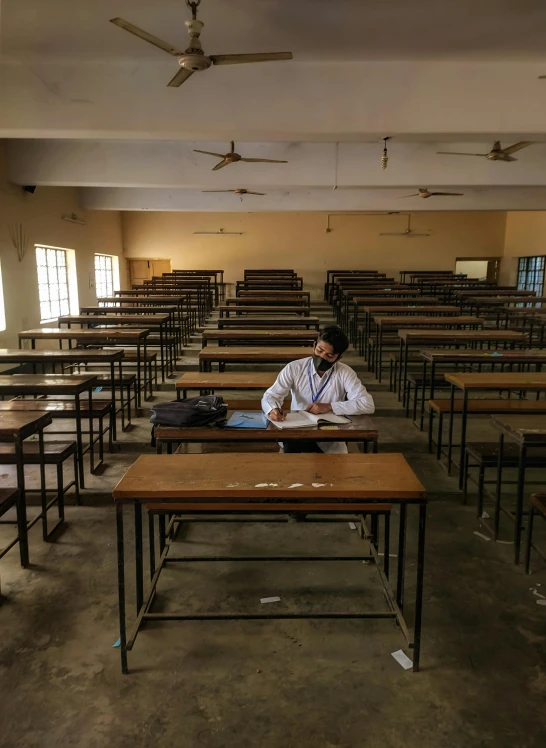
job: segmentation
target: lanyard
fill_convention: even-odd
[[[316,394],[315,393],[314,387],[312,379],[312,361],[309,361],[308,374],[309,384],[311,392],[313,405],[319,399],[321,395],[328,385],[333,374],[333,367],[328,377],[322,386]]]

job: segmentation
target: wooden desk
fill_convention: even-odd
[[[302,429],[280,429],[270,422],[266,429],[256,429],[193,427],[183,428],[160,426],[154,428],[157,453],[161,455],[163,443],[167,445],[169,454],[172,453],[172,444],[207,443],[220,443],[224,442],[239,443],[272,443],[302,441],[346,442],[361,443],[364,454],[368,452],[368,444],[372,444],[373,454],[378,452],[378,431],[370,416],[351,416],[351,423],[339,425],[336,430],[320,428],[316,426]],[[248,407],[238,407],[243,404],[238,401],[235,407],[228,407],[228,412],[232,413],[236,409],[251,412],[256,410],[256,403],[249,400]]]
[[[123,324],[126,316],[131,317],[132,315],[153,316],[168,315],[169,319],[169,326],[172,332],[177,337],[177,353],[180,352],[182,345],[188,344],[191,332],[189,315],[179,313],[179,309],[176,305],[160,306],[150,306],[146,307],[136,306],[100,306],[80,307],[80,315],[101,316],[118,316],[118,324]]]
[[[220,317],[224,316],[229,317],[230,313],[237,314],[267,314],[290,315],[296,314],[309,316],[310,312],[310,306],[303,298],[300,303],[292,300],[282,300],[264,299],[256,297],[254,298],[238,298],[234,300],[228,298],[226,305],[219,305],[218,309]]]
[[[463,488],[464,474],[464,457],[466,445],[466,435],[468,411],[468,401],[470,392],[478,392],[501,390],[509,392],[513,390],[522,391],[533,391],[540,392],[546,390],[546,372],[498,372],[494,373],[477,373],[469,374],[449,373],[445,375],[446,382],[451,385],[450,404],[449,442],[448,451],[448,472],[450,472],[452,463],[453,435],[455,390],[458,389],[462,391],[463,396],[461,417],[462,421],[461,427],[459,475],[459,487]]]
[[[312,349],[289,347],[216,347],[208,346],[199,353],[200,371],[212,371],[212,363],[217,362],[221,372],[227,363],[246,363],[261,364],[281,363],[285,364],[291,361],[311,357]]]
[[[73,325],[79,325],[84,329],[92,329],[113,328],[117,329],[132,328],[146,329],[151,333],[155,332],[159,333],[160,365],[163,383],[168,374],[174,371],[176,354],[175,350],[176,334],[173,329],[169,337],[169,329],[171,325],[170,315],[162,314],[154,315],[125,315],[121,317],[116,315],[112,316],[104,315],[100,316],[94,315],[71,315],[59,317],[57,321],[60,329],[64,324],[71,330]],[[151,345],[149,338],[146,344]]]
[[[349,328],[352,334],[353,342],[357,343],[357,337],[361,311],[368,310],[363,320],[366,324],[366,315],[372,307],[409,308],[412,304],[415,308],[420,307],[436,306],[440,303],[437,298],[414,297],[398,298],[393,298],[389,295],[383,295],[363,296],[360,295],[356,296],[352,296],[350,300],[353,309],[352,330]]]
[[[17,483],[21,493],[20,504],[20,512],[18,512],[18,537],[4,548],[2,555],[19,541],[21,564],[25,569],[29,564],[28,537],[28,523],[26,513],[26,502],[23,443],[25,439],[35,434],[39,436],[41,494],[42,512],[32,521],[31,527],[38,519],[42,518],[44,539],[48,539],[47,522],[47,509],[44,454],[44,443],[43,432],[46,427],[51,424],[51,417],[46,414],[30,413],[0,413],[0,442],[10,443],[14,446]]]
[[[224,390],[259,390],[264,391],[273,385],[277,377],[275,372],[253,372],[245,373],[241,372],[219,373],[195,373],[187,372],[176,382],[177,400],[181,396],[186,399],[188,391],[196,390],[203,394],[213,393]]]
[[[127,651],[132,649],[141,626],[148,620],[256,619],[278,617],[269,613],[197,615],[187,610],[182,614],[153,612],[155,590],[165,563],[203,561],[203,557],[169,557],[171,545],[160,525],[160,559],[156,569],[153,517],[158,514],[197,512],[206,515],[245,513],[271,518],[273,514],[300,511],[331,516],[345,513],[370,514],[377,521],[379,514],[385,514],[385,540],[383,562],[379,561],[377,529],[365,537],[370,546],[370,555],[344,556],[343,561],[361,563],[365,559],[375,564],[387,602],[386,610],[357,613],[321,613],[319,618],[389,618],[397,621],[413,653],[413,670],[419,670],[420,657],[426,513],[426,493],[401,454],[358,455],[262,454],[258,462],[253,454],[218,454],[214,456],[214,471],[210,466],[210,455],[142,455],[130,468],[112,493],[116,504],[121,668],[123,673],[128,673]],[[403,616],[407,509],[410,504],[418,505],[419,511],[413,637]],[[126,628],[124,505],[132,505],[134,514],[137,619],[128,637]],[[400,526],[398,549],[396,591],[389,584],[390,512],[393,503],[400,504]],[[150,586],[144,595],[142,505],[147,505],[150,515]],[[315,618],[316,613],[284,613],[281,618]],[[296,556],[262,556],[267,561],[294,561]],[[325,561],[331,557],[306,557],[306,561]],[[240,561],[261,559],[238,557]],[[211,562],[220,558],[206,557]]]
[[[358,315],[354,319],[357,326],[352,332],[355,343],[359,343],[360,355],[364,355],[363,348],[359,341],[367,340],[371,333],[371,318],[373,315],[402,317],[407,316],[411,317],[428,316],[426,317],[439,316],[451,317],[460,315],[460,311],[459,307],[453,306],[445,306],[433,304],[429,305],[422,305],[420,299],[418,303],[411,305],[365,305],[360,308],[356,304],[355,308],[363,312],[364,318],[363,330],[358,324]],[[362,334],[359,335],[359,329]]]
[[[478,366],[478,373],[481,373],[482,365],[490,366],[492,373],[498,364],[503,372],[506,365],[512,370],[515,365],[520,370],[525,369],[530,370],[529,367],[534,366],[536,371],[541,371],[542,365],[546,363],[546,351],[529,349],[517,351],[481,351],[467,350],[431,349],[419,352],[423,360],[420,429],[423,430],[427,383],[430,379],[430,390],[429,399],[433,399],[435,392],[436,369],[437,365],[454,364],[474,364]],[[428,376],[428,367],[430,363],[430,376]]]
[[[98,303],[109,309],[113,307],[122,311],[126,306],[132,310],[142,308],[143,313],[154,313],[151,309],[158,308],[175,306],[177,311],[178,319],[178,323],[182,328],[186,324],[185,317],[188,317],[188,324],[192,331],[196,328],[197,320],[196,310],[191,307],[191,299],[189,294],[182,294],[178,296],[144,296],[139,295],[130,297],[104,297],[97,299]],[[83,314],[88,309],[94,310],[97,307],[85,307],[80,310]]]
[[[57,340],[62,351],[62,341],[67,339],[70,350],[72,341],[76,341],[78,345],[121,345],[126,344],[136,346],[137,358],[137,407],[141,407],[141,393],[142,389],[146,390],[146,366],[147,338],[151,332],[147,329],[140,329],[120,326],[99,330],[94,329],[88,330],[70,330],[58,328],[42,328],[24,331],[18,333],[20,348],[24,340],[30,340],[32,349],[35,349],[36,340]],[[150,381],[150,396],[152,396],[152,385]],[[142,377],[142,369],[144,369],[144,377]]]
[[[526,462],[527,450],[536,447],[544,447],[546,443],[546,416],[493,416],[492,422],[499,432],[499,457],[497,471],[497,486],[494,519],[494,539],[498,540],[501,505],[502,473],[504,443],[505,437],[517,442],[519,449],[516,507],[514,522],[514,560],[517,565],[520,561],[521,541]]]
[[[315,316],[284,316],[278,317],[273,315],[261,317],[253,317],[246,315],[240,315],[234,318],[230,317],[222,317],[218,319],[218,329],[231,329],[261,327],[272,327],[284,329],[305,327],[307,329],[312,329],[319,330],[320,319]]]
[[[492,343],[496,345],[513,348],[517,345],[522,346],[526,345],[528,341],[528,335],[514,331],[484,330],[465,331],[461,330],[446,331],[436,330],[401,330],[397,332],[400,340],[400,371],[398,397],[401,400],[401,393],[405,391],[407,373],[408,369],[407,364],[410,348],[416,346],[427,348],[431,345],[445,346],[454,345],[475,348],[486,344],[490,347]]]
[[[92,393],[97,381],[96,375],[63,375],[47,374],[43,375],[23,374],[13,374],[11,375],[0,375],[0,398],[7,396],[12,398],[25,395],[29,396],[46,395],[44,396],[65,395],[74,397],[75,405],[74,418],[76,422],[76,438],[78,450],[78,461],[80,486],[85,488],[83,462],[84,449],[83,444],[80,405],[80,397],[87,389],[89,401],[89,450],[91,472],[95,472],[92,403]]]
[[[444,317],[440,316],[404,316],[396,317],[371,314],[376,327],[375,334],[375,356],[372,366],[380,383],[382,379],[382,362],[384,333],[390,331],[397,331],[403,328],[437,328],[453,329],[460,328],[475,329],[483,327],[484,320],[473,316]]]
[[[124,357],[124,350],[67,349],[59,350],[42,350],[0,349],[0,364],[28,364],[32,365],[33,374],[37,373],[36,369],[40,367],[42,374],[49,373],[45,371],[50,368],[49,372],[55,374],[55,364],[60,364],[62,374],[64,365],[80,365],[95,364],[108,365],[110,370],[111,391],[112,413],[116,415],[120,412],[122,429],[125,429],[124,399],[122,381],[122,361]],[[120,401],[120,408],[118,412],[116,404],[116,374],[115,369],[116,363],[118,370]],[[112,439],[117,440],[116,418],[112,417]]]
[[[242,343],[246,343],[252,345],[265,345],[269,344],[278,345],[300,345],[308,347],[313,346],[316,341],[319,334],[318,331],[281,329],[283,330],[262,330],[258,329],[244,330],[230,330],[205,330],[202,334],[203,347],[206,347],[209,340],[217,340],[220,346],[237,345]]]

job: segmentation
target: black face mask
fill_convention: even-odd
[[[312,358],[315,369],[318,373],[323,373],[331,369],[336,362],[330,362],[324,359],[317,354],[313,354]]]

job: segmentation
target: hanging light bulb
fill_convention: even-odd
[[[381,158],[381,167],[383,170],[387,169],[388,162],[387,141],[391,138],[389,137],[385,137],[384,139],[383,137],[384,143],[384,145],[383,154]]]

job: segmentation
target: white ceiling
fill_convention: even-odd
[[[20,184],[81,186],[85,205],[102,208],[189,210],[399,210],[401,201],[413,210],[546,209],[546,82],[537,79],[546,72],[546,2],[537,0],[202,0],[198,16],[206,23],[201,40],[208,54],[293,50],[293,62],[214,68],[194,76],[178,90],[165,87],[177,68],[177,60],[107,22],[118,15],[182,48],[187,44],[184,22],[190,14],[183,0],[4,0],[0,6],[0,138],[7,138],[10,178]],[[436,150],[487,151],[496,137],[506,145],[520,139],[542,141],[519,154],[514,164],[436,156]],[[193,153],[194,148],[224,152],[233,137],[243,155],[288,159],[289,165],[240,164],[212,173],[213,160]],[[465,192],[464,198],[397,201],[418,186]],[[268,192],[267,197],[241,200],[232,195],[202,195],[202,189],[240,187]],[[380,170],[381,137],[392,134],[388,171]],[[340,141],[337,171],[338,190],[331,189],[336,179],[336,141]]]

